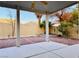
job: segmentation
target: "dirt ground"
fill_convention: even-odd
[[[20,42],[21,45],[34,44],[34,43],[43,42],[45,41],[45,36],[32,36],[30,37],[21,37]],[[56,42],[69,45],[79,44],[79,40],[75,40],[69,39],[64,38],[51,35],[49,37],[50,42],[51,41]],[[1,39],[0,42],[0,48],[4,48],[11,47],[16,45],[16,39]]]

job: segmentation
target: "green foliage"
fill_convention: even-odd
[[[58,29],[62,34],[64,37],[68,37],[69,36],[69,32],[68,29],[73,27],[74,24],[78,26],[79,24],[78,14],[79,12],[77,8],[73,10],[71,14],[72,14],[72,19],[71,17],[70,21],[64,21],[60,22],[60,27],[59,25]],[[66,20],[66,19],[65,18],[65,20]]]
[[[41,29],[43,26],[45,29],[45,21],[42,21],[40,24]]]
[[[78,16],[79,11],[75,9],[72,13],[72,18],[71,22],[74,24],[79,25],[79,21]]]
[[[41,22],[40,25],[41,29],[43,26],[45,28],[46,24],[45,26],[45,20]],[[51,22],[49,20],[49,27],[51,27]]]
[[[62,36],[66,37],[70,36],[67,34],[69,33],[68,30],[69,27],[73,27],[72,23],[64,21],[62,21],[59,26],[58,29],[62,34]]]
[[[40,23],[40,28],[44,28],[44,34],[46,29],[45,26],[46,28],[45,20]],[[49,29],[50,29],[52,24],[51,23],[50,21],[49,23]],[[49,33],[50,35],[50,30]]]

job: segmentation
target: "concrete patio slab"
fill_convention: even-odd
[[[29,44],[31,45],[27,45],[21,46],[19,51],[20,51],[22,57],[28,57],[42,53],[48,51],[40,48],[41,47],[36,46],[36,44]]]
[[[65,58],[79,58],[79,44],[75,44],[77,45],[74,45],[61,49],[53,51],[51,51]]]
[[[53,53],[46,53],[50,51],[50,50],[54,50],[59,49],[63,47],[67,47],[67,45],[65,45],[53,42],[41,42],[39,43],[31,44],[27,45],[23,45],[20,47],[12,47],[8,48],[0,49],[0,57],[9,58],[29,58],[34,56],[41,57],[45,56],[48,57],[60,57]],[[41,56],[36,56],[39,55]],[[44,54],[45,53],[47,54]],[[42,56],[42,54],[43,54],[43,55]],[[49,56],[46,56],[47,55]]]
[[[38,43],[37,42],[37,46],[41,47],[43,49],[50,51],[50,50],[54,50],[62,48],[69,46],[64,44],[63,44],[50,41],[48,42],[43,42],[42,44]]]
[[[48,52],[46,53],[35,56],[31,57],[32,58],[61,58],[61,57],[53,53]]]
[[[26,45],[19,47],[14,47],[8,48],[0,49],[0,57],[4,57],[7,58],[5,57],[12,58],[20,58],[27,57],[38,54],[44,52],[46,52],[46,50],[42,49],[41,48],[36,46],[37,45],[31,44],[30,45]]]

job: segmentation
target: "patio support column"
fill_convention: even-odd
[[[78,3],[78,23],[79,21],[79,1]],[[78,35],[77,33],[78,36],[78,40],[79,38],[79,22],[78,25]]]
[[[48,14],[46,14],[46,23],[45,21],[46,27],[45,26],[46,30],[46,35],[45,39],[48,43],[49,39],[49,23],[48,18]]]
[[[17,15],[16,19],[17,17],[16,22],[17,25],[16,26],[16,37],[17,35],[16,40],[16,46],[19,47],[20,45],[20,10],[18,6],[17,9],[16,14],[17,12],[16,16]]]

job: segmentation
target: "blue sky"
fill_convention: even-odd
[[[37,21],[37,17],[36,17],[35,13],[26,11],[22,11],[21,9],[20,14],[20,19],[21,23],[25,23],[31,21]],[[16,19],[16,10],[14,9],[7,8],[3,7],[0,7],[0,18],[10,18],[10,15],[12,15],[12,18],[15,19]],[[45,19],[45,16],[43,14],[42,19]]]
[[[8,8],[0,7],[0,18],[10,18],[10,15],[12,15],[12,18],[15,19],[16,19],[16,11],[17,10]],[[31,12],[25,11],[20,11],[20,18],[21,22],[33,21],[31,20],[36,21],[37,19],[37,18],[35,14]]]
[[[34,14],[36,13],[26,11],[22,11],[21,9],[20,16],[21,23],[25,23],[31,21],[36,21],[37,19],[36,15]],[[0,7],[0,18],[10,18],[10,13],[12,16],[12,18],[16,19],[16,11],[17,10],[8,8],[2,7]],[[67,8],[66,7],[66,11],[71,11],[77,6],[75,5]],[[43,21],[45,19],[45,15],[43,15],[42,17]]]
[[[70,12],[72,12],[77,6],[77,4],[76,4],[74,5],[73,5],[67,8],[65,8],[65,11]]]

